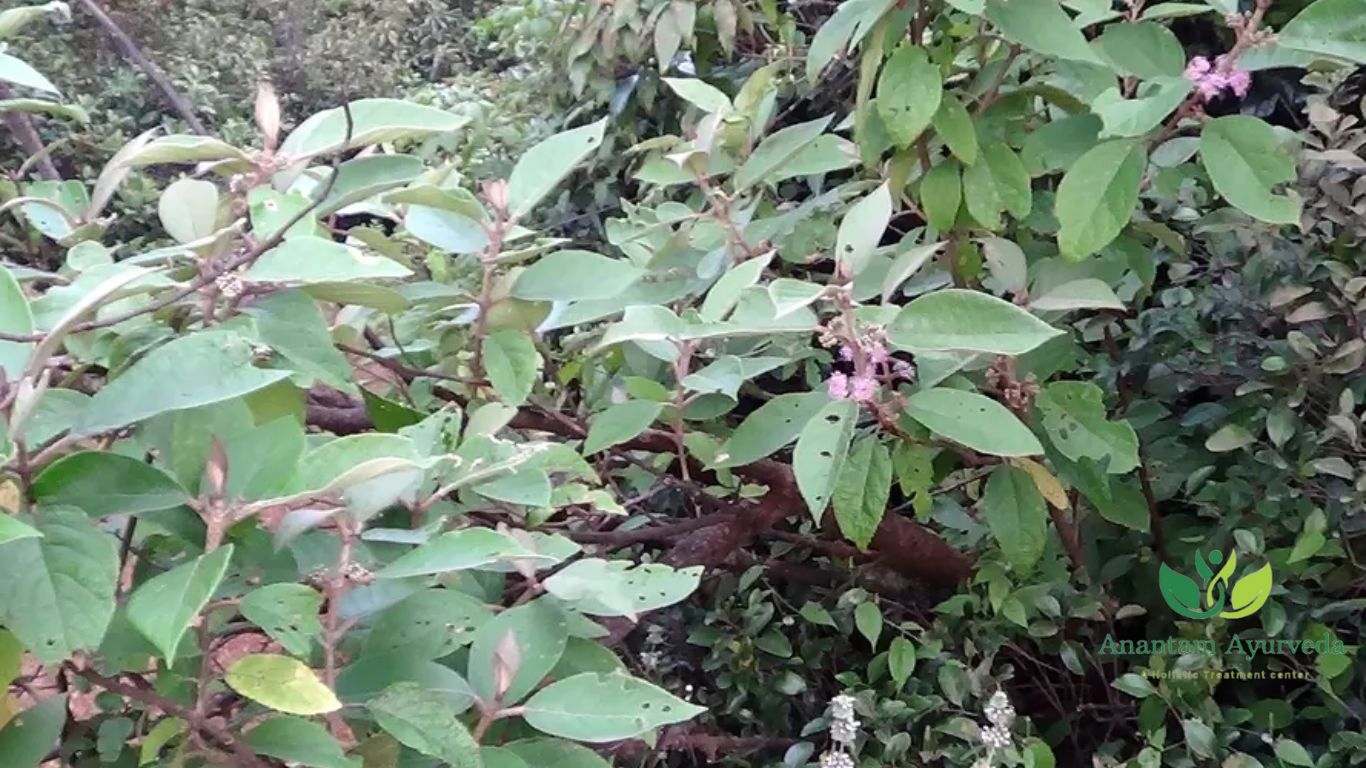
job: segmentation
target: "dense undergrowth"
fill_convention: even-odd
[[[0,765],[585,768],[610,765],[865,766],[1351,766],[1365,763],[1363,446],[1366,176],[1363,2],[916,1],[555,0],[459,5],[442,0],[82,2],[0,10],[6,127],[0,211],[0,679]]]

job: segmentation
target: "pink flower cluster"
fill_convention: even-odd
[[[910,379],[915,371],[910,363],[893,359],[879,335],[871,335],[862,339],[859,346],[862,353],[862,370],[852,376],[839,372],[832,373],[827,381],[827,392],[832,399],[850,399],[862,403],[872,402],[878,393],[880,380]],[[852,346],[845,344],[839,347],[840,359],[858,364],[856,352]]]
[[[1251,80],[1249,72],[1239,69],[1228,59],[1227,55],[1219,55],[1212,64],[1207,57],[1198,56],[1191,59],[1184,73],[1185,78],[1194,83],[1203,100],[1208,101],[1226,90],[1230,90],[1239,97],[1245,96],[1250,88]]]

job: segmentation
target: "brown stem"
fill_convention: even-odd
[[[41,178],[58,181],[61,177],[46,150],[45,146],[29,115],[23,112],[11,111],[4,113],[4,120],[20,146],[29,155],[38,159],[33,167]],[[10,98],[11,89],[4,83],[0,83],[0,99]]]
[[[100,6],[95,0],[77,0],[94,18],[120,49],[125,59],[143,71],[161,93],[171,107],[191,128],[196,134],[207,135],[208,131],[195,114],[191,105],[176,89],[159,67],[147,57],[132,39]]]

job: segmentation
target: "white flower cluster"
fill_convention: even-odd
[[[829,732],[833,748],[822,755],[819,762],[820,768],[854,768],[855,764],[852,755],[860,723],[855,717],[854,708],[855,699],[851,696],[843,694],[832,697],[829,706],[829,713],[831,720]]]
[[[973,768],[985,768],[990,765],[992,753],[1012,746],[1013,739],[1010,728],[1014,721],[1016,714],[1014,709],[1005,693],[999,689],[989,699],[983,710],[989,725],[981,729],[980,736],[983,745],[988,751],[987,756],[974,763]]]

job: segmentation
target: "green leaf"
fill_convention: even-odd
[[[1138,699],[1142,699],[1154,694],[1155,690],[1146,677],[1133,673],[1127,673],[1112,681],[1111,686]]]
[[[980,452],[998,456],[1028,456],[1041,454],[1044,450],[1037,439],[1020,420],[1004,406],[992,399],[976,393],[947,388],[934,388],[916,393],[907,400],[905,413],[934,433]]]
[[[524,331],[507,329],[494,332],[483,339],[485,368],[491,385],[502,401],[510,406],[519,406],[527,399],[539,377],[541,358],[528,334]]]
[[[536,693],[525,705],[524,717],[529,725],[547,734],[590,743],[604,743],[632,738],[664,726],[688,720],[704,712],[705,708],[688,703],[649,683],[623,674],[583,673],[554,683]]]
[[[59,90],[43,75],[23,60],[6,53],[0,53],[0,81],[5,81],[17,85],[58,95]]]
[[[1273,747],[1276,758],[1288,765],[1306,768],[1313,768],[1315,761],[1305,748],[1296,741],[1286,738],[1279,738]]]
[[[255,589],[244,596],[239,607],[243,617],[259,627],[287,651],[296,656],[307,657],[312,646],[312,639],[320,636],[323,629],[319,617],[324,597],[316,590],[303,584],[279,583]]]
[[[279,759],[290,763],[313,768],[362,768],[362,761],[358,758],[348,758],[335,738],[321,725],[301,718],[285,716],[271,717],[244,734],[245,743],[259,754]]]
[[[359,248],[312,235],[292,235],[281,244],[262,255],[243,275],[245,279],[255,282],[310,284],[409,277],[412,273],[408,268],[389,258],[369,253]]]
[[[61,694],[44,698],[12,718],[0,731],[0,756],[4,761],[6,768],[37,768],[54,748],[58,747],[67,718],[67,694]]]
[[[457,212],[421,205],[409,205],[404,220],[404,226],[411,235],[440,250],[455,254],[471,254],[479,252],[488,246],[488,235],[480,221]]]
[[[1128,223],[1138,200],[1139,190],[1146,164],[1146,156],[1141,146],[1136,142],[1122,140],[1100,143],[1080,157],[1067,171],[1058,189],[1054,211],[1060,225],[1059,246],[1065,258],[1080,259],[1099,251],[1115,239]]]
[[[1255,218],[1271,224],[1298,224],[1302,200],[1297,192],[1290,188],[1284,195],[1273,194],[1273,189],[1280,184],[1293,182],[1296,178],[1295,160],[1285,151],[1270,125],[1257,118],[1243,115],[1232,115],[1206,121],[1201,132],[1200,145],[1201,159],[1216,191],[1230,203]]]
[[[392,686],[366,705],[378,724],[405,746],[455,768],[482,768],[483,763],[479,756],[479,746],[448,704],[438,694],[424,689],[416,683],[404,682]]]
[[[944,289],[919,297],[900,311],[889,328],[888,339],[897,347],[915,352],[965,351],[1001,355],[1020,355],[1063,333],[1015,305],[981,292],[963,289]]]
[[[290,657],[273,654],[254,654],[240,658],[227,669],[225,680],[230,687],[243,696],[271,709],[290,714],[309,716],[333,712],[340,708],[341,704],[331,690],[303,663]]]
[[[888,671],[898,691],[902,688],[914,670],[917,662],[917,655],[915,645],[904,637],[898,635],[892,639],[888,654]]]
[[[953,228],[957,220],[963,193],[959,165],[951,160],[945,160],[932,167],[921,181],[919,191],[921,207],[930,226],[941,232],[947,232]]]
[[[832,16],[819,26],[808,48],[805,68],[807,80],[814,84],[821,72],[842,50],[854,48],[893,4],[894,0],[850,0],[839,5]]]
[[[188,627],[213,595],[224,577],[233,552],[233,546],[228,544],[195,560],[153,577],[137,588],[128,602],[128,618],[131,624],[159,650],[169,666],[174,664],[177,649]]]
[[[35,332],[33,315],[28,301],[10,270],[0,264],[0,333],[19,335],[29,335]],[[22,377],[34,343],[28,342],[14,342],[0,340],[0,376],[10,382],[18,382]]]
[[[75,508],[51,507],[43,509],[37,520],[30,523],[43,537],[12,540],[0,547],[0,623],[9,629],[43,663],[57,663],[70,657],[74,652],[99,647],[113,614],[119,563],[116,539],[98,529],[85,513]]]
[[[890,303],[891,298],[902,284],[917,273],[923,266],[946,246],[947,242],[939,242],[928,245],[913,246],[899,253],[889,267],[882,283],[882,298],[884,303]]]
[[[974,164],[974,168],[984,165],[989,171],[996,194],[1005,210],[1017,219],[1025,219],[1032,209],[1032,193],[1030,177],[1018,155],[1003,142],[992,142],[982,146],[981,150],[983,163]]]
[[[756,284],[772,257],[764,255],[749,259],[731,268],[716,281],[708,291],[699,311],[702,320],[709,322],[723,321],[735,306],[744,290]]]
[[[288,376],[288,371],[264,370],[252,366],[255,351],[249,342],[237,334],[225,331],[205,331],[175,339],[153,350],[100,390],[90,401],[71,429],[76,436],[92,435],[143,420],[159,414],[225,401],[259,390]]]
[[[837,232],[836,255],[840,275],[849,278],[856,276],[866,267],[890,220],[892,212],[892,198],[885,182],[868,195],[852,205],[844,217]]]
[[[743,466],[767,457],[798,438],[806,424],[831,401],[824,392],[783,393],[768,401],[747,416],[717,452],[717,465],[723,467]]]
[[[1049,121],[1030,133],[1026,138],[1021,151],[1021,159],[1030,175],[1037,176],[1070,168],[1078,159],[1095,145],[1103,124],[1098,115],[1086,113]]]
[[[338,695],[348,707],[364,706],[393,684],[407,682],[415,683],[437,695],[456,714],[463,713],[474,704],[474,695],[467,681],[448,666],[400,653],[401,654],[366,655],[339,672],[336,687]]]
[[[984,160],[967,167],[962,173],[962,194],[965,207],[974,220],[988,230],[997,230],[1000,225],[1000,215],[1006,208],[989,163]]]
[[[595,416],[590,422],[589,431],[582,447],[582,453],[586,456],[630,440],[638,436],[653,423],[662,409],[662,404],[656,402],[640,400],[635,400],[613,405]]]
[[[150,512],[179,506],[189,501],[189,495],[173,478],[155,467],[126,455],[97,451],[83,451],[64,456],[43,469],[33,481],[31,494],[43,506],[75,506],[93,517]]]
[[[160,164],[181,164],[227,160],[243,160],[250,161],[250,157],[243,151],[217,138],[192,135],[170,135],[154,139],[138,147],[131,141],[132,151],[123,157],[122,164],[127,167],[134,168]]]
[[[874,437],[865,437],[854,445],[843,462],[839,463],[838,478],[833,488],[832,505],[841,533],[861,549],[867,549],[886,511],[893,473],[891,458],[887,448]]]
[[[1119,23],[1107,25],[1096,42],[1101,54],[1119,74],[1148,79],[1181,77],[1186,65],[1186,57],[1180,42],[1167,27],[1150,21],[1142,21],[1135,23]]]
[[[1040,413],[1042,426],[1057,449],[1071,460],[1090,459],[1096,461],[1110,474],[1125,474],[1137,467],[1139,463],[1137,435],[1132,426],[1125,420],[1112,421],[1108,419],[1101,388],[1088,382],[1062,381],[1048,384],[1036,397],[1035,403]]]
[[[884,620],[882,612],[876,603],[869,601],[858,603],[854,613],[855,626],[857,630],[869,643],[874,651],[877,647],[877,643],[883,630]]]
[[[690,78],[685,79],[664,77],[663,82],[680,97],[708,113],[720,112],[731,108],[731,100],[724,92],[700,79]]]
[[[517,162],[508,180],[508,213],[515,220],[526,215],[570,173],[576,165],[598,149],[602,142],[607,122],[605,118],[594,123],[559,133],[540,142],[528,149]]]
[[[146,765],[154,762],[164,747],[187,730],[185,721],[179,718],[167,717],[160,720],[147,732],[139,746],[139,765]]]
[[[529,300],[560,301],[575,301],[611,298],[625,291],[646,273],[626,260],[609,258],[593,252],[580,250],[565,250],[546,255],[519,273],[512,289],[512,296]]]
[[[595,616],[637,616],[642,613],[678,603],[697,589],[702,571],[701,567],[677,569],[661,564],[643,564],[634,566],[628,561],[588,558],[575,561],[553,575],[543,583],[546,590],[584,614]]]
[[[435,108],[397,99],[373,98],[349,102],[350,125],[348,130],[347,109],[340,107],[324,110],[309,117],[287,136],[278,152],[294,159],[298,159],[376,144],[420,139],[436,134],[458,130],[468,122],[468,118]]]
[[[1067,312],[1080,309],[1110,309],[1124,311],[1126,307],[1106,283],[1096,278],[1082,278],[1061,284],[1030,300],[1030,308],[1037,311],[1058,311]]]
[[[758,145],[732,177],[732,182],[736,192],[743,191],[754,184],[765,180],[776,173],[822,133],[832,120],[832,115],[786,127],[770,135]]]
[[[1205,759],[1213,758],[1217,752],[1216,741],[1216,735],[1210,727],[1200,720],[1192,718],[1181,720],[1183,732],[1187,745],[1195,756]]]
[[[378,154],[358,157],[342,163],[338,168],[336,179],[326,197],[318,206],[315,212],[316,217],[327,217],[347,206],[367,200],[386,191],[404,186],[416,178],[425,169],[422,159],[411,155],[395,154]],[[320,188],[314,195],[315,199],[321,192]]]
[[[1044,552],[1047,533],[1047,513],[1044,500],[1030,475],[1022,469],[1002,464],[992,471],[981,500],[981,510],[989,528],[1006,558],[1022,572],[1030,572]]]
[[[163,191],[158,204],[158,215],[167,233],[180,243],[189,243],[211,236],[216,230],[219,196],[217,187],[212,183],[197,179],[183,178],[174,182]]]
[[[1256,443],[1256,437],[1239,424],[1231,423],[1223,426],[1205,441],[1205,449],[1215,453],[1231,452]]]
[[[1352,61],[1358,64],[1366,64],[1366,27],[1358,0],[1319,0],[1309,4],[1279,30],[1276,36],[1276,42],[1279,46]]]
[[[570,742],[551,738],[538,738],[511,742],[505,745],[505,749],[515,754],[523,760],[532,768],[610,768],[610,764],[590,749]]]
[[[858,404],[851,400],[829,401],[802,429],[793,453],[792,466],[799,492],[818,525],[833,493],[852,438],[858,415]]]
[[[352,369],[348,361],[334,345],[326,319],[312,296],[299,289],[285,289],[259,298],[244,311],[253,318],[260,342],[282,356],[294,370],[341,390],[351,390]]]
[[[440,659],[473,642],[476,631],[495,615],[480,601],[454,589],[425,589],[382,611],[371,626],[364,648],[366,656],[393,654],[418,659]]]
[[[951,93],[944,93],[937,110],[932,117],[932,125],[939,136],[949,148],[953,155],[966,165],[971,165],[976,162],[979,152],[979,145],[975,125],[969,112],[959,99]]]
[[[565,650],[569,625],[564,612],[555,604],[554,598],[543,598],[504,611],[475,631],[469,654],[468,679],[472,689],[482,701],[492,701],[500,697],[504,706],[516,703],[537,687],[556,665]],[[509,661],[499,653],[510,643],[515,646],[512,672],[505,691],[497,690],[498,668]]]
[[[1079,29],[1075,26],[1056,0],[988,0],[985,17],[1008,38],[1040,54],[1090,63],[1103,64]]]
[[[535,559],[543,557],[527,548],[510,535],[487,528],[473,527],[444,534],[403,555],[376,574],[380,578],[403,578],[479,568],[502,560]]]
[[[39,538],[43,535],[36,529],[14,517],[0,510],[0,545],[25,538]]]
[[[888,134],[896,146],[904,148],[910,146],[930,124],[941,104],[943,88],[939,67],[931,62],[925,49],[914,45],[904,44],[896,50],[884,65],[877,82],[876,107]]]
[[[1101,137],[1136,137],[1145,135],[1162,123],[1183,102],[1193,86],[1192,82],[1182,77],[1146,81],[1140,85],[1135,98],[1127,98],[1117,87],[1108,89],[1095,98],[1090,105],[1092,113],[1100,117],[1103,125]]]

